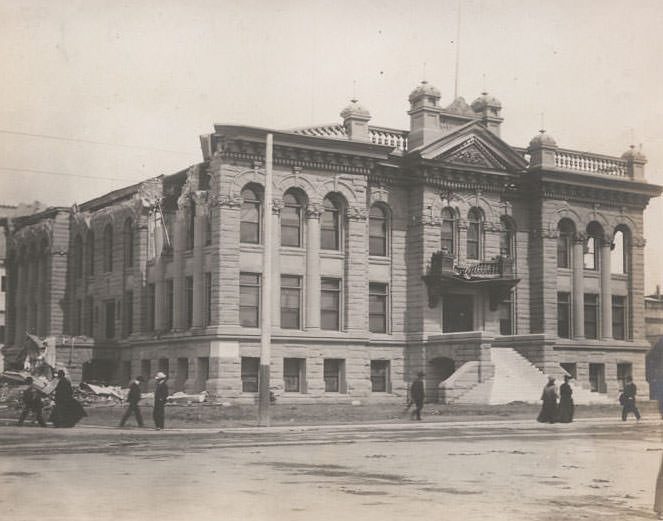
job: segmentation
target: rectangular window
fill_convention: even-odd
[[[87,336],[92,337],[94,336],[94,321],[95,323],[94,316],[95,314],[94,301],[93,297],[86,297],[86,307],[87,315],[86,330],[85,332]]]
[[[155,321],[156,303],[156,299],[155,284],[150,282],[147,286],[147,331],[154,331],[156,326]]]
[[[370,332],[379,333],[387,333],[387,315],[388,293],[388,285],[384,283],[369,283],[369,328]]]
[[[185,301],[185,328],[190,329],[193,325],[193,315],[194,293],[194,285],[192,276],[186,276],[184,281]]]
[[[613,295],[612,298],[612,326],[613,338],[616,339],[622,340],[626,339],[626,297]]]
[[[167,358],[161,358],[159,359],[158,360],[158,371],[162,372],[166,375],[168,376],[169,374],[169,359]]]
[[[469,222],[467,230],[467,259],[479,259],[479,250],[480,228],[480,223],[476,222]]]
[[[124,313],[124,325],[123,329],[124,337],[127,337],[132,334],[133,330],[133,293],[134,292],[130,291],[125,292]]]
[[[626,387],[626,377],[632,377],[632,363],[617,363],[617,379],[619,383],[619,389],[622,390]]]
[[[260,315],[259,316],[261,275],[253,273],[240,273],[240,325],[243,327],[258,327]]]
[[[6,276],[2,276],[1,279],[1,284],[0,291],[5,292],[7,291],[6,286]]]
[[[588,237],[585,245],[585,249],[583,257],[584,269],[591,270],[596,270],[598,265],[598,258],[597,239],[594,237]]]
[[[205,237],[204,242],[205,246],[210,246],[212,243],[212,216],[209,212],[212,210],[210,209],[204,219],[205,223]]]
[[[105,328],[106,338],[110,339],[114,338],[115,334],[115,300],[105,301]]]
[[[176,391],[184,391],[185,383],[189,377],[189,362],[188,358],[177,358],[177,371],[176,376],[175,387]]]
[[[454,253],[454,221],[450,219],[443,219],[441,226],[441,249],[446,252],[453,255]]]
[[[151,372],[151,360],[147,360],[143,359],[145,360],[141,360],[141,377],[142,375],[144,381],[144,385],[147,385],[147,382],[150,382],[152,377]]]
[[[386,360],[371,360],[370,364],[371,368],[371,380],[372,392],[388,392],[389,384],[390,361]]]
[[[191,250],[194,248],[195,238],[196,212],[195,202],[191,201],[188,210],[187,214],[186,239],[186,250]]]
[[[558,337],[563,338],[570,338],[571,329],[570,328],[571,306],[570,297],[570,293],[566,292],[557,292],[557,323]]]
[[[165,284],[166,288],[165,303],[166,308],[165,311],[165,326],[166,330],[172,330],[174,325],[174,283],[173,279],[168,279]]]
[[[0,325],[0,344],[4,343],[5,339],[5,327],[4,325]]]
[[[557,266],[560,268],[570,268],[570,241],[571,237],[568,233],[560,232],[559,236],[557,240]]]
[[[208,272],[205,275],[205,298],[204,309],[205,325],[207,326],[212,324],[212,273]]]
[[[341,292],[341,280],[332,278],[321,278],[321,329],[326,330],[340,330],[340,314]]]
[[[323,372],[325,387],[325,392],[345,392],[344,372],[345,364],[345,359],[324,359],[323,364]]]
[[[510,293],[508,298],[501,302],[499,306],[499,313],[500,335],[513,335],[512,325],[513,303],[511,293]]]
[[[209,357],[197,357],[196,383],[196,390],[199,392],[206,390],[206,384],[209,377]]]
[[[585,338],[590,339],[598,339],[598,315],[599,307],[598,294],[584,294],[584,320]]]
[[[602,363],[589,363],[589,374],[590,388],[591,392],[605,393],[607,391],[605,383],[605,365]]]
[[[286,329],[299,329],[300,325],[301,289],[301,277],[297,276],[281,275],[281,294],[280,299],[281,313],[281,328]]]
[[[283,372],[284,374],[284,392],[298,392],[302,393],[305,392],[304,387],[305,359],[297,358],[284,358]]]
[[[577,379],[577,364],[575,363],[563,362],[559,364],[573,379]]]
[[[241,357],[241,370],[242,392],[258,392],[258,376],[259,372],[260,358],[256,357]]]

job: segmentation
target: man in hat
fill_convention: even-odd
[[[19,426],[23,425],[25,419],[31,411],[41,427],[47,427],[42,415],[42,404],[41,391],[35,387],[32,377],[28,376],[25,381],[28,387],[24,390],[22,395],[23,407],[18,423]]]
[[[156,386],[154,393],[154,400],[153,417],[156,430],[160,430],[165,428],[165,407],[168,395],[168,387],[166,383],[167,375],[162,372],[158,372],[155,376]]]
[[[637,390],[636,386],[633,382],[631,376],[626,376],[626,384],[623,391],[622,402],[623,407],[622,412],[622,420],[626,421],[629,412],[633,412],[637,420],[640,420],[640,413],[636,405],[636,398]]]
[[[423,407],[425,393],[424,388],[424,383],[423,381],[424,373],[420,371],[417,375],[417,379],[412,383],[410,391],[410,396],[411,402],[415,405],[415,409],[413,415],[416,420],[421,420],[421,411]]]
[[[124,427],[125,423],[132,413],[135,414],[136,420],[139,427],[143,427],[143,421],[139,406],[139,402],[141,398],[140,384],[143,380],[143,376],[137,376],[130,385],[129,391],[127,399],[129,405],[122,418],[120,423],[120,427]]]

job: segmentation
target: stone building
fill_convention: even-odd
[[[199,391],[234,400],[255,399],[260,353],[260,311],[263,244],[273,241],[271,382],[280,400],[402,400],[415,373],[424,370],[428,400],[447,402],[538,400],[542,375],[571,373],[589,395],[615,394],[626,374],[645,384],[644,358],[648,347],[644,329],[643,210],[661,188],[645,182],[643,154],[632,148],[619,158],[563,149],[543,130],[524,148],[512,147],[500,138],[502,104],[485,93],[469,105],[461,97],[442,107],[438,89],[423,81],[409,96],[410,130],[399,130],[368,125],[372,115],[354,99],[341,113],[341,123],[283,131],[215,124],[213,133],[201,137],[203,161],[188,169],[135,184],[71,208],[53,208],[11,221],[9,256],[8,342],[20,345],[26,331],[57,338],[57,360],[77,378],[125,381],[130,375],[168,372],[173,390]],[[263,201],[266,134],[273,134],[273,201]],[[275,220],[272,237],[262,234],[265,211]]]

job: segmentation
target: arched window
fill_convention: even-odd
[[[388,221],[387,215],[384,209],[378,205],[373,205],[370,210],[369,215],[369,255],[378,256],[387,256]]]
[[[332,250],[340,250],[340,216],[341,218],[340,206],[336,200],[326,196],[323,202],[323,212],[320,219],[321,235],[321,249]]]
[[[112,227],[109,223],[104,229],[103,241],[103,264],[104,272],[111,272],[113,269],[113,231]]]
[[[611,272],[614,274],[625,274],[629,272],[630,240],[630,234],[628,229],[623,226],[618,226],[615,230],[612,244],[611,259]]]
[[[87,262],[86,260],[88,275],[94,275],[95,269],[95,236],[93,231],[89,230],[87,235],[86,244]]]
[[[281,246],[301,247],[302,241],[302,205],[299,199],[291,192],[287,192],[284,196],[284,206],[281,212],[280,222],[281,228]]]
[[[481,211],[477,208],[472,208],[468,214],[467,246],[467,259],[479,259],[481,250],[481,232],[482,216]]]
[[[447,207],[442,210],[441,219],[442,217],[441,226],[441,249],[446,251],[450,254],[455,255],[455,246],[456,224],[455,215],[452,209]]]
[[[503,216],[501,218],[502,229],[500,233],[500,255],[513,258],[515,257],[515,246],[514,242],[515,238],[515,227],[513,221],[509,217]]]
[[[571,253],[572,249],[571,246],[575,228],[573,222],[568,219],[562,219],[558,224],[557,255],[557,266],[560,268],[570,268],[571,264]]]
[[[603,231],[600,225],[595,222],[591,222],[587,228],[587,237],[585,245],[583,258],[584,268],[588,270],[597,270],[599,267],[600,243]]]
[[[134,242],[133,225],[132,220],[129,218],[125,221],[123,233],[124,245],[124,267],[129,268],[133,266],[134,262],[134,253],[133,255]]]
[[[240,242],[258,244],[260,240],[261,201],[261,194],[257,187],[253,186],[248,186],[243,189],[241,193],[242,200],[240,230]]]
[[[84,270],[83,253],[83,244],[80,235],[77,235],[74,240],[74,246],[73,244],[74,254],[73,258],[74,266],[74,272],[76,278],[82,278]]]

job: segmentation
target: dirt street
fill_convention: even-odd
[[[5,520],[134,520],[152,518],[163,520],[329,520],[348,519],[379,520],[430,519],[441,520],[595,520],[652,519],[653,490],[661,458],[662,425],[657,421],[627,422],[605,419],[580,421],[569,425],[542,425],[532,421],[488,421],[252,429],[126,430],[89,426],[61,430],[0,425],[0,511]]]

